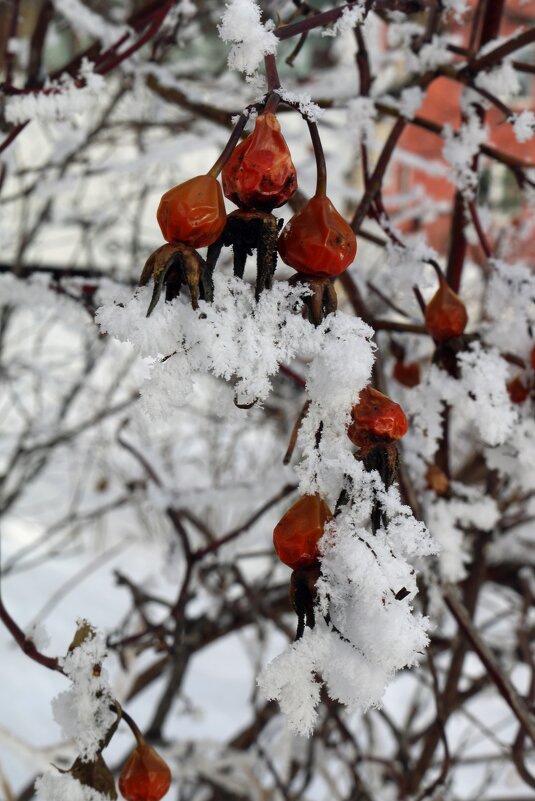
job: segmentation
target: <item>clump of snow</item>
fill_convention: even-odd
[[[99,792],[93,788],[83,784],[73,777],[68,773],[56,773],[48,772],[36,780],[35,787],[38,801],[107,801],[110,797]]]
[[[106,20],[100,15],[91,10],[87,5],[79,0],[53,0],[53,4],[55,8],[69,23],[77,33],[84,33],[108,46],[117,41],[128,29],[124,27],[116,25]]]
[[[52,702],[54,717],[61,727],[65,737],[74,739],[81,761],[92,761],[101,750],[103,739],[115,721],[117,716],[113,709],[114,699],[109,687],[108,675],[102,664],[107,655],[103,636],[88,627],[87,637],[77,646],[73,648],[59,663],[72,686],[58,695]],[[86,624],[80,620],[79,625]]]
[[[464,401],[460,404],[458,394],[455,406],[475,424],[484,443],[491,445],[501,445],[511,433],[513,425],[517,418],[517,413],[510,401],[506,386],[508,375],[508,364],[496,351],[483,349],[479,343],[473,343],[469,350],[459,354],[458,358],[461,368],[461,379],[460,383],[466,394]]]
[[[444,140],[443,155],[451,167],[450,179],[454,185],[470,199],[474,197],[478,179],[477,172],[473,167],[474,157],[478,154],[480,146],[486,139],[486,131],[473,107],[468,107],[467,112],[468,118],[455,133],[449,123],[443,127]]]
[[[442,4],[446,13],[453,14],[455,21],[460,23],[464,14],[468,11],[469,5],[467,0],[443,0]]]
[[[39,92],[9,97],[6,102],[5,113],[7,121],[13,124],[21,124],[29,120],[36,119],[43,121],[56,121],[70,118],[72,114],[86,111],[89,105],[95,102],[105,89],[105,79],[93,70],[94,65],[86,59],[83,59],[78,75],[74,78],[67,74],[54,81],[48,80]]]
[[[449,500],[437,498],[427,507],[426,516],[431,533],[440,546],[439,565],[441,575],[444,580],[450,582],[457,582],[466,577],[466,565],[471,559],[470,549],[463,529],[473,526],[482,531],[491,531],[501,516],[495,499],[485,495],[478,490],[453,482],[451,486],[455,496]]]
[[[480,72],[477,74],[474,81],[476,86],[486,90],[492,94],[505,100],[518,94],[521,87],[519,76],[512,63],[511,59],[505,59],[499,65],[488,71]]]
[[[414,86],[403,90],[401,96],[399,107],[401,114],[408,119],[412,119],[421,106],[425,95],[422,89],[418,86]]]
[[[519,143],[523,143],[532,139],[535,132],[535,112],[528,110],[523,110],[521,113],[514,115],[513,130],[516,138]]]
[[[392,23],[388,26],[387,35],[387,41],[389,46],[395,50],[404,50],[410,48],[414,39],[420,36],[424,33],[424,29],[422,25],[405,19],[398,23]]]
[[[532,492],[535,488],[535,422],[530,416],[526,416],[516,425],[505,443],[497,448],[486,448],[485,453],[486,460],[490,469],[496,470],[500,475],[513,482],[524,492]],[[530,414],[529,407],[526,415]]]
[[[26,635],[28,639],[32,641],[36,649],[42,653],[50,644],[50,638],[44,623],[35,623],[29,630]]]
[[[535,330],[535,276],[530,268],[522,263],[510,264],[493,258],[490,262],[492,273],[487,289],[485,301],[485,313],[489,321],[484,327],[485,341],[505,351],[513,352],[526,359],[534,343],[529,330]]]
[[[326,28],[322,30],[322,36],[335,36],[350,31],[358,25],[362,24],[366,16],[366,4],[364,0],[359,0],[350,8],[344,8],[342,14],[330,28]]]
[[[225,43],[231,43],[228,59],[228,68],[252,75],[265,55],[276,54],[278,39],[273,32],[274,24],[270,21],[264,25],[261,21],[261,9],[254,0],[232,0],[227,4],[218,29],[220,37]]]
[[[361,145],[368,145],[373,141],[375,133],[375,121],[377,120],[378,112],[373,99],[365,96],[360,96],[349,101],[347,105],[348,126],[352,133],[352,137],[357,151],[360,150]]]
[[[453,62],[453,53],[448,49],[449,41],[447,37],[435,34],[430,42],[423,45],[418,54],[417,59],[419,72],[425,72],[436,69],[441,66]]]
[[[277,91],[281,99],[289,103],[297,105],[300,113],[310,121],[315,122],[323,116],[324,112],[322,108],[312,101],[310,94],[306,92],[296,92],[288,89],[281,86]]]

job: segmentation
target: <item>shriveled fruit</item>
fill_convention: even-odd
[[[427,469],[426,474],[427,487],[436,493],[437,495],[442,496],[448,492],[449,486],[449,480],[447,476],[441,468],[434,464],[430,464]]]
[[[325,501],[318,495],[306,495],[297,501],[285,514],[274,529],[273,539],[275,549],[280,560],[293,569],[303,568],[313,565],[318,557],[317,544],[323,533],[325,524],[332,519],[332,515]]]
[[[507,389],[511,402],[515,404],[521,404],[525,402],[529,395],[529,391],[519,376],[517,377],[507,384]]]
[[[171,783],[171,773],[168,765],[152,747],[144,742],[139,742],[122,769],[119,780],[119,790],[126,801],[160,801],[168,791]]]
[[[401,384],[409,388],[412,388],[420,384],[420,368],[418,364],[413,362],[396,361],[393,370],[393,377]]]
[[[157,218],[164,238],[170,243],[183,243],[195,248],[207,246],[215,242],[223,231],[226,221],[226,215],[222,190],[216,178],[208,174],[195,177],[170,189],[162,196],[157,213]]]
[[[468,317],[465,305],[456,293],[450,288],[445,280],[441,278],[438,290],[427,305],[425,312],[425,325],[427,330],[436,342],[441,343],[460,335],[464,332],[468,321]]]
[[[393,442],[404,436],[408,429],[407,419],[400,405],[372,387],[367,387],[361,391],[358,404],[354,406],[351,413],[352,422],[348,429],[348,435],[353,444],[361,447],[380,442]]]
[[[326,195],[315,195],[288,221],[279,238],[278,252],[284,262],[298,271],[305,274],[322,277],[334,277],[342,273],[352,262],[355,258],[357,247],[355,234]]]
[[[235,148],[222,170],[222,182],[225,196],[241,208],[269,211],[286,203],[297,188],[296,172],[288,146],[281,132],[279,123],[275,114],[268,112],[258,116],[253,133]]]

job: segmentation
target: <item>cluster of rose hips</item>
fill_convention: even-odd
[[[169,190],[161,199],[156,218],[167,243],[149,257],[140,280],[141,286],[154,279],[154,294],[148,313],[155,307],[165,283],[167,300],[175,297],[184,283],[189,287],[192,303],[196,309],[199,298],[213,300],[212,272],[223,246],[233,246],[234,273],[242,278],[247,256],[257,251],[257,272],[256,295],[271,285],[278,253],[284,262],[297,271],[296,280],[304,282],[309,290],[303,294],[311,320],[317,324],[325,314],[337,307],[331,280],[347,268],[356,255],[356,236],[327,196],[323,154],[314,124],[309,122],[315,146],[318,165],[318,180],[315,194],[289,221],[279,234],[280,226],[272,211],[289,201],[297,189],[296,171],[276,114],[267,107],[257,118],[253,133],[218,160],[207,174],[195,177]],[[239,208],[227,215],[222,193]],[[196,248],[208,247],[206,259],[202,259]],[[216,178],[222,170],[222,188]]]
[[[315,587],[319,574],[319,556],[318,543],[323,535],[326,524],[334,518],[324,499],[318,495],[304,495],[284,515],[274,529],[273,538],[275,549],[280,560],[292,569],[290,597],[298,619],[296,639],[303,635],[305,625],[314,628]],[[361,391],[358,402],[353,408],[347,434],[352,443],[358,447],[358,458],[362,459],[367,470],[378,470],[386,486],[391,483],[395,475],[398,457],[396,443],[408,431],[407,419],[400,405],[369,385]],[[379,506],[373,509],[371,520],[373,531],[379,527],[381,520],[381,512]]]

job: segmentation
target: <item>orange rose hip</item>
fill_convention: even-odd
[[[353,444],[363,447],[382,441],[393,442],[403,437],[408,429],[407,419],[400,405],[379,391],[371,387],[367,387],[361,391],[358,404],[354,406],[351,413],[352,422],[348,429],[348,435]]]
[[[319,495],[305,495],[294,504],[285,514],[274,529],[273,540],[275,549],[280,560],[293,569],[305,568],[313,565],[318,557],[317,544],[323,533],[325,524],[332,519],[332,515],[325,501]]]
[[[297,189],[296,171],[286,142],[281,132],[279,123],[275,114],[268,112],[258,115],[253,133],[236,147],[222,170],[222,182],[225,196],[241,208],[269,211],[286,203]]]
[[[301,273],[319,277],[334,277],[342,273],[352,262],[355,258],[357,247],[355,234],[326,195],[315,195],[288,221],[279,238],[278,252],[284,262]]]
[[[168,791],[171,783],[171,773],[168,765],[150,745],[142,741],[135,748],[122,769],[119,780],[119,790],[126,801],[160,801]]]
[[[450,288],[445,280],[441,277],[438,290],[427,305],[425,311],[425,327],[436,342],[441,343],[460,335],[464,332],[468,321],[468,317],[465,305],[456,293]]]
[[[208,174],[195,177],[170,189],[162,196],[157,213],[157,218],[164,238],[171,243],[183,243],[195,248],[207,246],[216,241],[223,231],[226,221],[226,215],[222,190],[216,178]]]

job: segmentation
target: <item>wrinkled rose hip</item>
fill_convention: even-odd
[[[235,148],[223,169],[222,178],[224,195],[241,208],[269,211],[286,203],[297,189],[296,171],[286,142],[280,131],[280,125],[275,114],[268,112],[258,116],[253,133]]]

